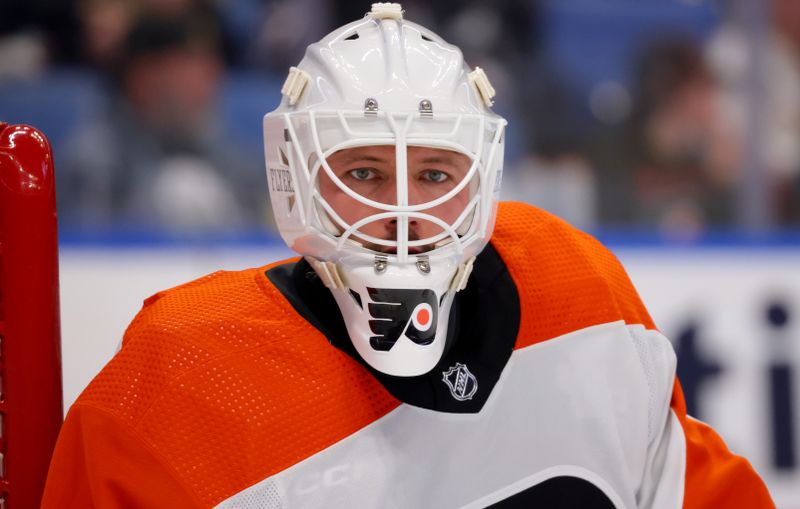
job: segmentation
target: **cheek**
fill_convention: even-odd
[[[442,204],[427,211],[426,212],[443,220],[451,224],[463,212],[464,208],[469,201],[470,194],[469,189],[465,188],[451,199]]]
[[[320,182],[320,193],[325,200],[341,218],[351,225],[360,219],[374,212],[372,208],[355,200],[342,191],[329,179],[325,179]]]

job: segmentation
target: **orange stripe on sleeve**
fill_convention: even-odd
[[[686,470],[683,509],[749,509],[776,508],[765,485],[747,460],[732,453],[717,433],[709,426],[687,415],[684,397],[679,383],[676,379],[673,391],[671,406],[681,424],[686,440]]]

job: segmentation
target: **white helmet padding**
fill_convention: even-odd
[[[269,188],[275,219],[282,237],[291,248],[307,258],[334,295],[356,349],[367,363],[379,371],[395,376],[414,376],[426,373],[437,364],[445,348],[448,320],[455,292],[463,287],[475,256],[484,248],[493,230],[502,171],[504,120],[487,108],[486,88],[476,86],[459,50],[424,28],[397,17],[382,18],[369,13],[365,18],[342,27],[310,47],[288,81],[280,107],[264,117],[265,146]],[[394,146],[397,196],[391,203],[378,202],[353,190],[336,175],[327,158],[343,149],[366,146]],[[468,156],[471,167],[453,188],[425,203],[408,203],[408,146],[450,150]],[[369,207],[371,214],[350,223],[321,195],[319,184],[323,175],[355,202]],[[446,221],[430,211],[466,189],[470,197],[455,220]],[[389,219],[396,221],[396,233],[389,239],[362,231],[368,224]],[[409,236],[409,224],[417,220],[436,224],[436,234],[421,239]]]

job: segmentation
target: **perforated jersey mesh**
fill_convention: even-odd
[[[216,509],[250,509],[254,508],[265,509],[284,509],[288,507],[284,501],[278,488],[272,482],[268,482],[263,485],[258,486],[257,489],[251,489],[234,499],[226,501],[219,505]]]
[[[500,203],[495,233],[492,242],[508,267],[519,293],[522,312],[519,336],[516,347],[520,348],[590,326],[620,320],[630,324],[640,324],[651,330],[654,325],[624,269],[611,252],[591,236],[577,230],[553,215],[525,204],[513,203]]]
[[[674,375],[676,361],[676,357],[669,340],[657,331],[630,328],[629,330],[648,386],[648,437],[657,437],[665,421],[665,414],[670,406],[662,399],[670,397],[670,390],[674,382]]]
[[[331,346],[321,334],[301,319],[263,275],[263,269],[238,272],[221,272],[150,298],[126,333],[123,348],[80,397],[82,402],[112,410],[136,429],[202,499],[212,505],[342,439],[399,405],[358,363]]]

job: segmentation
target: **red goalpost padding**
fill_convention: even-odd
[[[0,122],[0,419],[0,495],[4,509],[31,508],[39,507],[50,458],[63,417],[60,347],[58,265],[54,167],[50,146],[43,134],[34,128],[22,125],[10,125]]]

